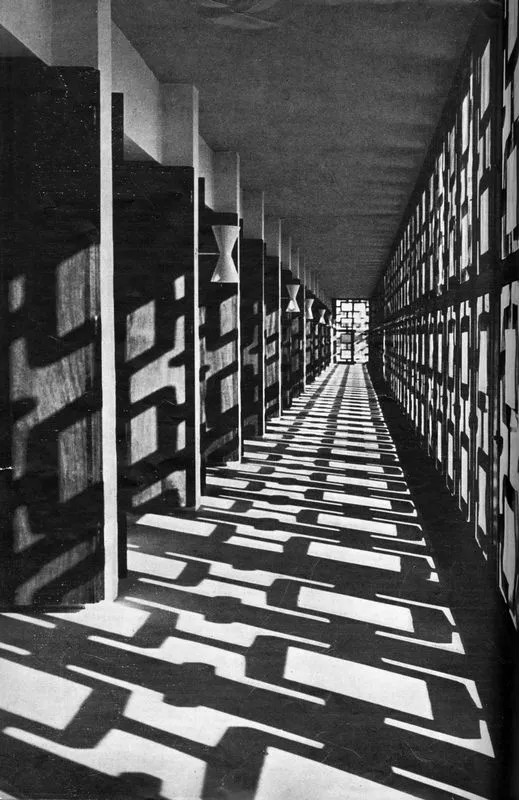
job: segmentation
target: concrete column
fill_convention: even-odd
[[[213,160],[214,172],[214,211],[222,213],[240,214],[240,161],[238,153],[231,151],[215,151]]]
[[[285,233],[284,229],[285,227],[282,222],[282,232],[281,251],[281,255],[282,267],[287,270],[291,270],[292,258],[292,237]]]
[[[188,463],[186,478],[185,502],[187,506],[198,507],[201,496],[201,447],[200,436],[201,402],[199,377],[200,373],[199,294],[199,267],[198,254],[199,220],[198,186],[199,168],[199,94],[197,88],[190,84],[161,84],[162,130],[162,162],[165,166],[188,167],[192,171],[192,192],[193,198],[187,240],[186,262],[183,266],[183,276],[175,280],[175,299],[184,300],[185,384],[184,388],[186,408],[186,459]]]
[[[292,343],[293,377],[293,396],[296,397],[300,395],[304,389],[304,341],[305,337],[304,333],[305,329],[304,310],[304,290],[301,284],[297,297],[298,304],[300,308],[300,312],[295,316],[292,323],[293,335]],[[292,275],[299,281],[301,280],[300,253],[299,248],[293,248],[291,260],[292,262]]]
[[[205,401],[204,406],[204,433],[202,447],[204,463],[217,464],[239,461],[242,454],[241,373],[240,284],[212,282],[217,259],[209,254],[215,251],[216,243],[212,229],[214,225],[229,225],[235,227],[240,225],[240,162],[238,153],[229,151],[215,151],[213,158],[213,210],[205,215],[200,229],[204,244],[201,248],[202,267],[200,272],[203,367]],[[232,254],[237,269],[240,274],[241,244],[239,236]]]
[[[306,312],[307,282],[307,269],[305,259],[303,254],[300,254],[300,261],[299,265],[301,282],[302,282],[301,296],[302,316],[302,384],[303,392],[307,384],[307,325],[305,316]]]
[[[263,240],[265,239],[265,217],[264,196],[263,192],[244,191],[242,193],[242,207],[243,229],[244,238]]]
[[[13,472],[12,545],[16,569],[10,572],[9,603],[77,604],[116,597],[118,573],[117,474],[115,439],[115,396],[111,128],[111,0],[78,0],[28,3],[4,3],[0,11],[3,44],[9,36],[17,40],[23,60],[12,67],[11,87],[2,86],[16,110],[21,103],[25,124],[2,133],[11,144],[9,169],[13,169],[17,180],[6,183],[8,195],[1,205],[13,210],[16,226],[5,232],[12,256],[2,268],[1,280],[18,298],[7,307],[18,335],[8,354],[10,387],[6,404],[31,397],[29,409],[14,423],[11,433]],[[33,82],[47,92],[44,105],[24,104],[24,88]],[[33,213],[45,197],[47,214]],[[26,561],[25,555],[36,541],[40,543]],[[84,560],[89,559],[89,574],[84,573]],[[83,208],[87,196],[90,214]]]
[[[162,128],[162,164],[170,166],[186,166],[193,167],[198,178],[199,148],[199,101],[198,90],[192,84],[173,83],[161,84]]]
[[[241,244],[240,321],[242,372],[241,392],[242,412],[242,428],[244,439],[263,435],[265,427],[265,305],[264,280],[264,199],[263,192],[251,192],[243,191],[242,196],[243,230],[244,236]]]
[[[198,134],[198,95],[193,86],[170,84],[161,88],[161,145],[164,163],[160,167],[146,162],[117,161],[114,170],[115,206],[116,345],[117,349],[120,461],[122,471],[120,508],[126,512],[163,514],[176,507],[197,507],[201,493],[200,422],[200,355],[198,313],[198,169],[197,156]]]
[[[288,298],[286,285],[291,282],[292,239],[286,231],[286,225],[282,220],[281,231],[282,235],[281,242],[281,293],[280,297],[281,309],[281,357],[282,379],[282,410],[289,408],[291,401],[292,355],[291,349],[292,329],[292,314],[287,312]]]
[[[299,248],[292,248],[291,257],[291,270],[293,274],[296,278],[300,279],[300,252]]]
[[[52,63],[58,66],[92,66],[100,71],[100,107],[99,111],[100,155],[100,251],[99,256],[100,310],[102,330],[101,349],[102,383],[102,464],[104,495],[104,599],[116,599],[118,587],[117,465],[115,431],[116,427],[114,304],[113,218],[112,169],[112,97],[111,0],[53,0],[52,47]]]
[[[266,417],[279,417],[281,413],[281,307],[280,303],[281,293],[281,222],[280,218],[265,217],[265,284],[266,316],[265,370],[266,378]]]
[[[315,271],[310,269],[307,274],[308,278],[307,298],[314,300],[312,308],[313,318],[306,321],[307,333],[307,376],[308,382],[313,382],[317,375],[317,324],[315,319],[317,311],[317,301],[315,291],[316,287],[315,282]]]

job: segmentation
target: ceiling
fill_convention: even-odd
[[[200,131],[210,146],[217,150],[235,149],[240,153],[242,185],[245,189],[265,190],[266,214],[282,218],[310,268],[318,270],[323,288],[332,296],[369,297],[388,254],[438,120],[480,0],[180,0],[113,0],[113,18],[161,81],[194,83],[200,91]]]

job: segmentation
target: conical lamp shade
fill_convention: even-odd
[[[314,299],[312,298],[307,298],[305,301],[305,318],[308,320],[313,320],[313,316],[312,307],[314,303]]]
[[[210,281],[224,283],[239,283],[239,275],[232,257],[232,252],[239,234],[239,227],[228,225],[211,226],[212,228],[220,255],[214,273]]]
[[[325,323],[325,319],[326,311],[325,309],[320,309],[318,322],[323,324]]]
[[[289,295],[289,301],[288,305],[286,309],[287,312],[299,312],[300,308],[297,302],[297,295],[301,284],[293,283],[286,285],[287,291]]]

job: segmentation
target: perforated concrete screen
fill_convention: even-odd
[[[336,355],[338,363],[366,363],[368,360],[369,300],[335,299],[336,338]]]
[[[516,626],[519,620],[518,569],[519,538],[518,339],[519,284],[517,280],[519,235],[517,142],[519,138],[518,39],[518,0],[506,0],[504,7],[504,34],[501,40],[489,25],[474,32],[455,84],[457,89],[448,103],[386,269],[372,303],[372,347],[383,355],[381,369],[387,384],[410,417],[424,446],[435,460],[466,519],[472,523],[475,536],[486,560],[497,565],[500,587]]]

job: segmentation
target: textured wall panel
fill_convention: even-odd
[[[485,19],[472,35],[392,253],[372,303],[376,311],[370,342],[383,341],[383,378],[408,415],[425,448],[441,470],[466,519],[470,520],[483,555],[498,571],[501,590],[517,623],[518,470],[517,407],[517,280],[519,241],[517,143],[519,139],[517,0],[505,0],[503,52],[498,51],[497,27]],[[502,159],[497,137],[502,132]],[[374,358],[370,368],[379,370]],[[501,451],[497,458],[497,441]]]
[[[35,61],[0,61],[0,83],[2,87],[0,177],[1,234],[0,385],[0,490],[2,494],[0,599],[3,604],[79,604],[102,599],[104,559],[102,537],[104,508],[101,466],[101,382],[99,306],[99,74],[92,69],[49,69]]]
[[[499,476],[499,562],[500,588],[509,606],[516,625],[519,617],[519,572],[518,565],[519,543],[519,406],[518,402],[519,386],[519,280],[503,288],[501,298],[500,383],[499,425],[501,449]]]

